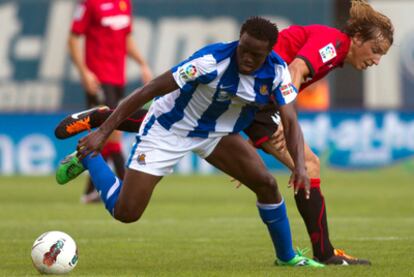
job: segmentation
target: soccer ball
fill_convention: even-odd
[[[43,274],[64,274],[69,272],[76,266],[78,259],[77,247],[75,241],[66,233],[58,231],[51,231],[41,234],[35,241],[32,247],[31,254],[33,264],[38,271]]]

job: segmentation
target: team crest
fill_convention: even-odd
[[[122,0],[122,1],[119,2],[119,6],[120,10],[124,12],[125,11],[127,10],[127,3],[126,2]]]
[[[267,95],[268,93],[268,87],[267,85],[263,85],[261,86],[259,91],[261,95]]]
[[[137,160],[138,164],[143,165],[147,164],[146,163],[146,155],[142,153],[143,154],[139,154]]]

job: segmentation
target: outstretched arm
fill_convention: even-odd
[[[300,127],[298,121],[295,108],[294,109],[293,103],[289,103],[280,107],[281,118],[284,129],[284,135],[286,139],[286,143],[289,153],[293,160],[295,166],[289,182],[290,185],[299,184],[304,184],[306,193],[306,197],[309,198],[310,192],[310,181],[307,175],[305,166],[304,147],[304,141],[302,132]],[[300,186],[295,186],[295,192],[296,194]]]
[[[146,85],[136,90],[123,100],[106,121],[101,126],[101,127],[79,140],[77,149],[78,151],[78,157],[82,159],[90,153],[97,154],[105,141],[116,127],[139,108],[149,101],[158,96],[162,96],[179,88],[173,77],[172,73],[168,71],[156,78]]]

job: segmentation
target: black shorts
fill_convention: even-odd
[[[262,143],[268,141],[271,137],[277,130],[280,123],[280,117],[279,112],[277,108],[273,106],[271,106],[258,111],[255,116],[254,120],[244,131],[249,138],[253,143],[255,147],[260,148]]]
[[[86,92],[86,97],[87,107],[90,108],[100,105],[105,105],[112,109],[116,108],[116,107],[120,101],[124,96],[125,90],[124,86],[120,86],[108,84],[101,84],[101,86],[102,90],[95,95],[90,95]]]

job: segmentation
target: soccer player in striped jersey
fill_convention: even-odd
[[[87,169],[109,212],[116,219],[125,223],[138,221],[148,204],[154,187],[165,176],[172,173],[174,165],[186,154],[191,151],[196,153],[217,168],[242,182],[256,194],[259,213],[269,232],[276,252],[276,261],[278,265],[323,267],[323,265],[294,252],[292,245],[291,234],[284,201],[278,189],[276,181],[268,171],[257,153],[238,133],[250,124],[259,108],[274,101],[278,104],[283,124],[287,147],[294,162],[292,182],[303,184],[308,194],[310,185],[304,164],[304,142],[293,105],[297,92],[291,81],[287,65],[272,49],[277,40],[278,32],[276,25],[258,16],[249,19],[242,25],[239,41],[209,45],[196,52],[189,58],[135,91],[123,101],[99,128],[80,140],[76,152],[64,159],[58,169],[56,177],[59,183],[64,184],[71,180]],[[142,124],[129,159],[124,180],[119,180],[113,173],[99,154],[99,150],[108,136],[118,125],[139,108],[152,99],[154,100]]]
[[[358,70],[364,70],[373,65],[378,65],[382,56],[386,54],[393,41],[393,27],[391,21],[385,16],[377,12],[366,1],[352,1],[351,15],[343,31],[326,26],[319,25],[303,26],[292,26],[282,31],[274,50],[288,63],[294,85],[302,89],[325,76],[330,72],[346,63],[351,65]],[[295,196],[296,204],[305,223],[312,243],[314,257],[325,264],[342,265],[348,265],[371,264],[368,260],[361,259],[350,256],[339,249],[335,249],[330,240],[329,236],[326,212],[326,204],[320,188],[320,166],[318,158],[305,143],[305,160],[308,175],[311,179],[311,197],[307,199],[304,187],[297,186],[298,192]],[[255,146],[264,150],[278,159],[291,169],[295,168],[294,164],[284,145],[283,130],[282,125],[273,121],[278,116],[273,106],[259,111],[256,115],[253,123],[244,130],[249,136]],[[84,112],[81,120],[75,120],[69,116],[57,126],[55,134],[60,138],[67,138],[89,128],[99,127],[113,112],[105,107],[91,111]],[[135,132],[139,129],[143,118],[144,110],[139,110],[136,114],[119,125],[120,130]],[[87,118],[87,123],[83,122]],[[274,142],[278,140],[282,143]]]

